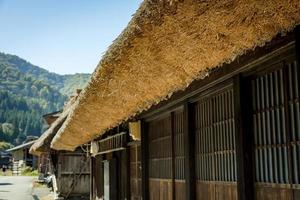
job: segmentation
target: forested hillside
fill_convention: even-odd
[[[15,144],[21,143],[27,136],[32,135],[39,136],[42,131],[42,115],[51,112],[62,109],[64,102],[70,95],[74,93],[76,89],[85,87],[90,77],[90,74],[61,75],[49,72],[46,70],[33,65],[26,61],[16,56],[2,53],[0,53],[0,142],[3,141]]]
[[[73,94],[76,89],[85,87],[90,77],[90,74],[84,74],[84,73],[69,75],[61,75],[54,73],[48,71],[42,68],[35,66],[23,59],[19,58],[19,57],[14,55],[6,54],[0,52],[0,65],[4,65],[9,66],[28,76],[30,76],[34,79],[42,81],[46,84],[58,90],[64,95],[71,96],[69,95]]]

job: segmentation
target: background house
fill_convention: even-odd
[[[11,153],[12,159],[12,170],[14,175],[20,175],[21,171],[20,171],[22,167],[30,167],[34,169],[37,169],[38,167],[38,160],[37,156],[31,155],[29,152],[29,150],[36,140],[29,141],[32,139],[29,139],[22,144],[13,148],[7,150],[7,152]]]

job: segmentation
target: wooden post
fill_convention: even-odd
[[[93,169],[94,169],[93,165],[94,163],[94,159],[91,155],[89,159],[90,159],[90,200],[93,200],[95,196],[94,193],[95,189],[94,191],[94,173]]]
[[[195,151],[195,146],[194,142],[195,142],[193,130],[193,123],[194,125],[193,119],[193,115],[192,117],[193,111],[191,105],[192,104],[185,103],[184,108],[184,133],[185,153],[185,174],[186,194],[186,199],[189,200],[194,200],[195,198],[195,156],[194,149]]]
[[[130,164],[130,148],[127,144],[126,149],[126,172],[127,176],[126,185],[126,197],[128,200],[131,199],[131,193],[130,184],[131,180],[130,167],[131,167]],[[127,135],[128,139],[127,137],[127,143],[129,140],[129,134]]]
[[[148,160],[148,139],[147,124],[143,121],[141,121],[141,127],[142,131],[141,136],[141,152],[142,156],[141,158],[142,176],[142,199],[144,200],[148,200],[149,198],[149,183]]]
[[[249,81],[242,81],[241,75],[237,75],[234,79],[234,103],[235,117],[236,143],[237,181],[237,186],[238,200],[254,200],[254,195],[253,158],[253,140],[251,126],[252,128],[252,122],[251,105],[252,107],[251,98],[251,86]]]
[[[172,159],[171,157],[172,167],[172,199],[174,200],[176,199],[175,184],[175,140],[174,125],[175,121],[174,123],[174,112],[171,112],[170,116],[171,118],[171,125],[170,123],[171,129],[171,147],[172,145],[171,150],[172,148],[171,153],[171,155]]]

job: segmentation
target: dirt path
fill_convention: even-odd
[[[46,188],[33,188],[33,182],[35,178],[35,177],[14,176],[0,176],[0,200],[37,200],[41,199],[41,196],[45,196],[49,194],[49,190]]]

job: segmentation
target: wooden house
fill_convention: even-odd
[[[70,108],[74,102],[77,97],[72,97],[66,105],[64,109],[61,113],[56,120],[52,121],[49,127],[33,145],[30,150],[30,153],[36,155],[44,157],[44,159],[47,154],[47,164],[51,164],[47,168],[47,173],[52,175],[53,179],[52,178],[55,193],[57,199],[89,199],[90,187],[89,189],[90,177],[90,167],[89,158],[87,154],[83,149],[87,147],[80,147],[75,150],[77,151],[57,151],[50,148],[51,141],[57,132],[63,125],[70,111]],[[41,169],[41,173],[45,173],[45,171]],[[48,118],[51,115],[47,115]]]
[[[22,144],[7,150],[5,150],[11,154],[12,162],[12,170],[14,175],[20,175],[21,171],[20,172],[21,168],[26,167],[30,167],[34,169],[37,169],[38,165],[38,160],[37,156],[34,156],[29,153],[29,150],[36,140],[32,140],[34,141],[26,141]]]
[[[300,109],[299,104],[300,72],[300,30],[297,26],[300,22],[300,0],[285,1],[279,0],[255,1],[204,1],[182,0],[175,1],[145,0],[128,26],[111,46],[100,62],[89,84],[80,95],[66,121],[51,142],[51,148],[58,150],[74,150],[80,145],[91,142],[92,161],[91,166],[91,199],[149,199],[153,200],[178,199],[217,200],[296,200],[300,198]]]

